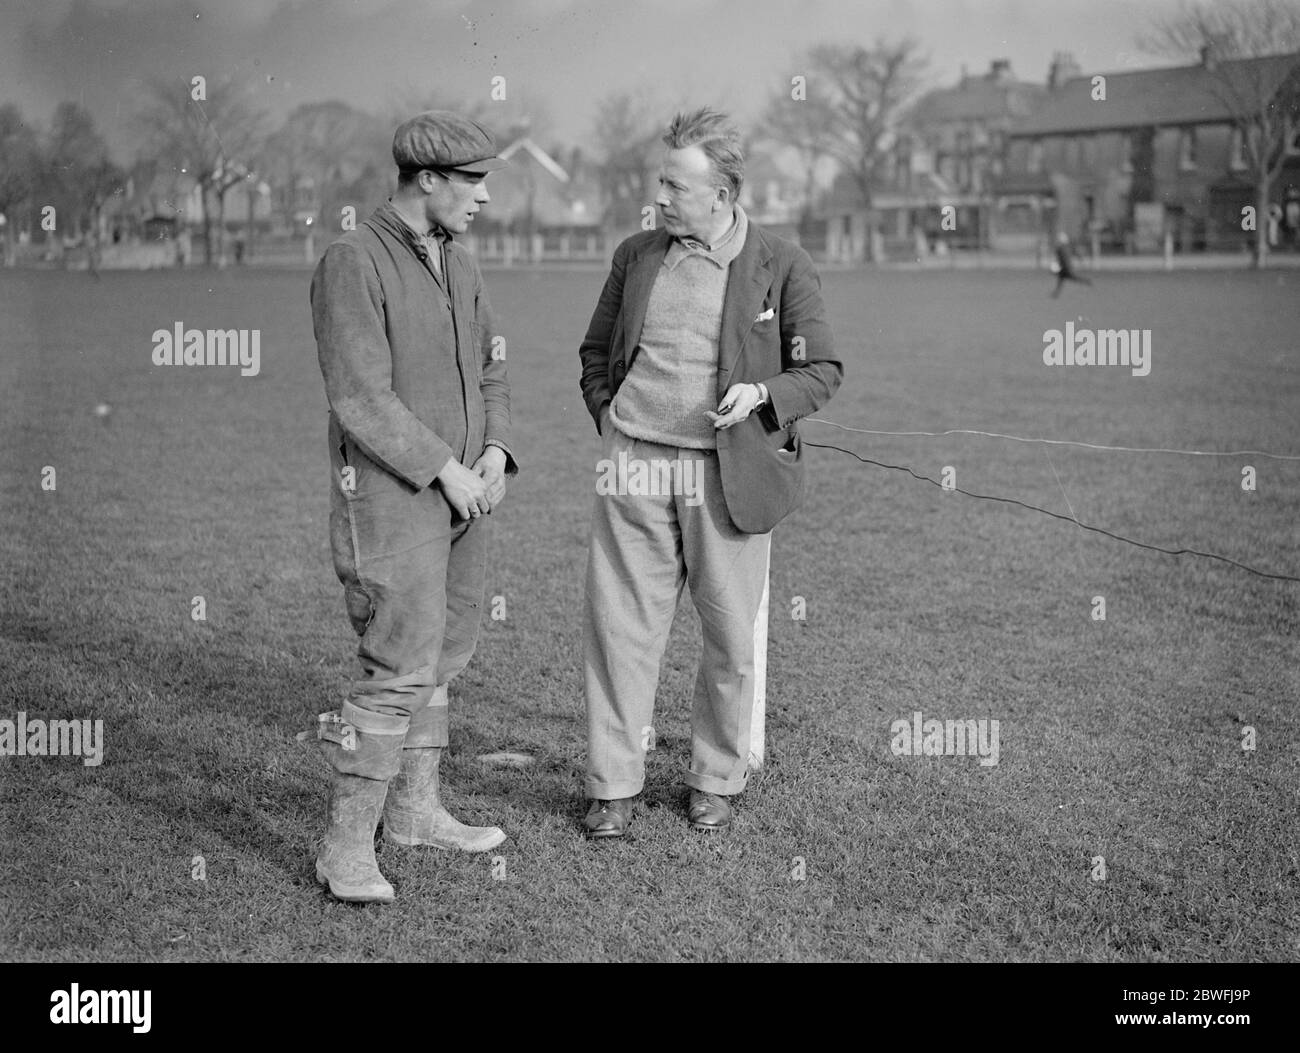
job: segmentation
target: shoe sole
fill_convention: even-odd
[[[331,894],[337,899],[346,902],[390,904],[394,901],[395,896],[391,891],[376,893],[358,889],[353,889],[335,884],[321,869],[318,864],[316,871],[316,878],[319,883],[327,886]]]
[[[706,832],[719,832],[730,828],[731,823],[729,822],[722,824],[712,824],[693,822],[690,823],[691,829]]]
[[[585,831],[586,835],[589,839],[613,839],[620,838],[626,835],[626,829],[621,831],[617,830],[593,831],[589,830]]]

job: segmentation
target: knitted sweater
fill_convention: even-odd
[[[673,241],[651,291],[638,347],[630,370],[610,406],[610,422],[623,433],[635,438],[681,448],[716,449],[716,431],[704,411],[717,409],[717,364],[723,306],[730,265],[744,246],[748,223],[744,210],[736,206],[734,224],[712,249],[690,239]]]

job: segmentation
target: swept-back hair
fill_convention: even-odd
[[[711,163],[718,178],[718,184],[729,189],[732,203],[738,198],[744,179],[744,158],[741,134],[728,116],[705,106],[689,114],[677,113],[663,138],[663,142],[672,149],[681,149],[694,145],[699,145]]]

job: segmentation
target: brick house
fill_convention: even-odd
[[[1092,239],[1102,250],[1157,251],[1168,231],[1177,251],[1242,249],[1252,236],[1241,230],[1242,207],[1254,204],[1255,193],[1223,79],[1257,86],[1269,97],[1280,97],[1300,76],[1300,53],[1218,62],[1208,47],[1197,65],[1083,76],[1068,54],[1056,56],[1045,100],[1009,132],[1006,168],[997,188],[997,210],[1008,234],[1038,241],[1060,230],[1085,243]],[[1274,233],[1279,247],[1296,247],[1300,230],[1300,140],[1290,143],[1291,156],[1273,190]]]

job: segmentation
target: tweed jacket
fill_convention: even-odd
[[[744,533],[766,533],[800,504],[804,485],[803,449],[796,422],[819,409],[832,397],[842,380],[843,367],[835,352],[815,269],[806,251],[751,222],[743,249],[730,265],[723,307],[717,373],[718,401],[734,383],[764,383],[771,402],[742,422],[717,432],[717,452],[725,502],[734,525]],[[630,370],[637,351],[650,293],[672,239],[666,231],[654,230],[634,235],[619,245],[580,350],[582,395],[598,428],[601,410],[610,402]]]

